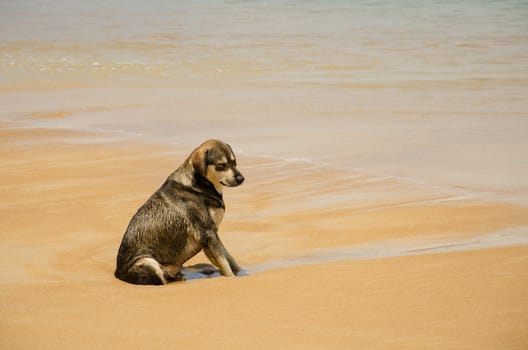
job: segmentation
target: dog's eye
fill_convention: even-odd
[[[227,164],[225,163],[219,163],[215,165],[215,169],[218,171],[222,171],[226,170],[227,166]]]

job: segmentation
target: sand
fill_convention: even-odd
[[[0,131],[0,209],[2,225],[0,232],[0,261],[3,267],[0,277],[0,349],[112,348],[325,349],[528,349],[528,249],[524,227],[528,226],[528,207],[480,200],[458,193],[449,193],[400,179],[365,172],[347,172],[301,161],[286,162],[281,160],[240,156],[239,167],[248,180],[242,187],[225,190],[227,212],[220,231],[226,246],[251,275],[233,278],[205,278],[161,287],[133,286],[113,278],[115,255],[130,216],[188,154],[189,148],[124,142],[90,142],[98,136],[90,133],[25,128],[21,129],[4,122]],[[502,238],[495,243],[485,238],[495,234]],[[192,262],[207,261],[200,254]]]
[[[0,349],[179,349],[528,349],[528,103],[528,8],[522,1],[431,1],[417,6],[418,1],[68,1],[3,1],[0,6],[0,295]],[[132,215],[198,144],[213,137],[232,144],[246,180],[242,187],[224,190],[227,211],[219,232],[224,243],[245,270],[245,276],[198,278],[161,287],[129,285],[114,278],[115,259],[121,238]],[[188,264],[208,261],[201,253]]]

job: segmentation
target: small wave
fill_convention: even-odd
[[[476,250],[523,245],[528,245],[528,225],[514,229],[503,230],[481,235],[468,237],[444,237],[435,239],[422,237],[393,239],[371,242],[345,247],[315,250],[306,256],[289,259],[271,261],[250,267],[246,269],[246,274],[255,274],[276,269],[349,260],[367,260],[430,254]]]

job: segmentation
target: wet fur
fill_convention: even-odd
[[[202,250],[224,276],[233,276],[239,272],[240,268],[234,259],[226,250],[218,235],[218,227],[222,219],[225,208],[222,195],[222,186],[236,186],[242,183],[244,178],[236,168],[236,160],[232,150],[227,144],[216,140],[209,140],[194,150],[182,165],[172,173],[161,187],[146,202],[132,218],[122,240],[117,257],[116,277],[127,282],[137,284],[165,284],[169,282],[183,280],[182,267],[185,262]]]

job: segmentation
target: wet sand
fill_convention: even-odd
[[[88,133],[39,129],[13,129],[13,124],[3,123],[0,130],[0,211],[2,219],[0,263],[5,267],[0,275],[0,348],[161,348],[178,347],[234,349],[258,348],[457,349],[524,349],[528,347],[528,251],[525,228],[528,224],[528,207],[480,200],[463,191],[451,192],[384,175],[323,166],[314,163],[239,155],[239,166],[248,181],[241,187],[225,191],[227,212],[220,230],[225,244],[250,275],[245,277],[203,279],[161,287],[137,287],[113,279],[115,255],[128,219],[189,152],[188,148],[126,142],[90,142],[101,136]],[[207,261],[202,254],[189,263]],[[504,239],[491,240],[494,234]]]

